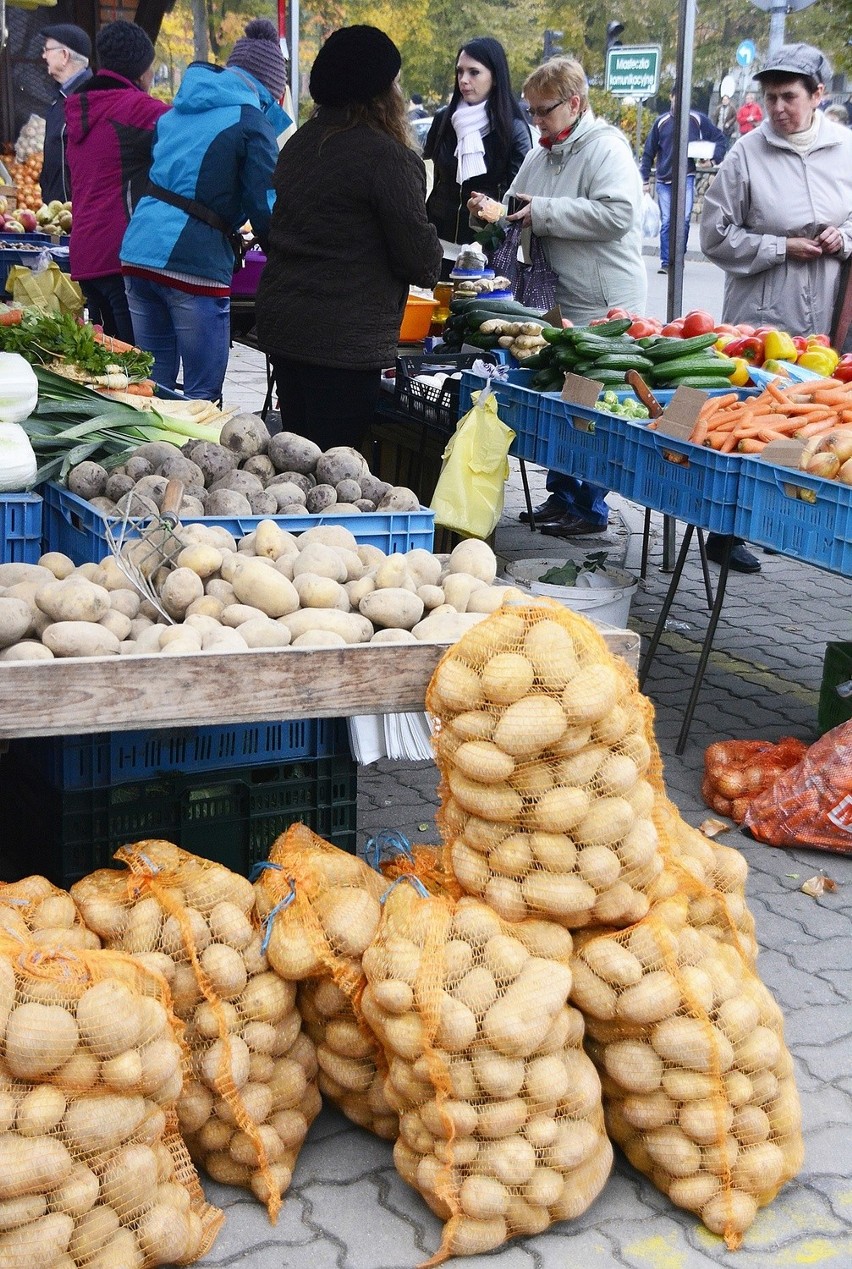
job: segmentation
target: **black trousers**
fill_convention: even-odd
[[[350,446],[358,448],[362,437],[372,422],[381,389],[381,369],[357,370],[324,367],[288,359],[275,357],[271,359],[280,405],[282,429],[308,438],[325,450],[335,446]]]
[[[104,333],[131,344],[135,343],[133,328],[122,274],[116,274],[93,279],[81,280],[80,285],[86,300],[92,323],[99,322],[103,327]]]

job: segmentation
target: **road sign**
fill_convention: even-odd
[[[755,59],[756,53],[756,48],[754,43],[750,40],[743,40],[739,45],[736,51],[736,58],[737,62],[740,66],[747,67],[751,65]]]
[[[611,94],[622,96],[632,96],[642,99],[653,96],[658,92],[662,49],[658,46],[611,47],[607,52],[605,87]]]

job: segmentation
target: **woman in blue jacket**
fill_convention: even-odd
[[[148,192],[136,207],[122,243],[121,258],[136,342],[154,356],[153,377],[162,385],[174,389],[183,363],[183,391],[189,397],[219,401],[229,356],[231,279],[238,254],[237,233],[248,219],[256,236],[264,243],[270,219],[272,177],[278,155],[277,136],[289,120],[277,102],[286,89],[286,67],[274,25],[264,18],[248,22],[244,37],[237,41],[225,69],[209,63],[192,63],[185,74],[172,109],[157,124]]]

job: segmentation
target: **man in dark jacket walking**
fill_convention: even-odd
[[[46,114],[43,166],[40,177],[42,200],[45,204],[55,200],[65,202],[71,200],[71,185],[67,162],[65,106],[66,98],[93,75],[89,67],[92,53],[91,39],[83,29],[73,24],[59,23],[42,28],[44,43],[42,56],[50,76],[59,86]]]
[[[660,273],[668,272],[670,257],[670,224],[674,153],[676,142],[674,111],[676,102],[676,88],[672,88],[670,109],[657,118],[646,141],[641,164],[641,173],[645,191],[649,190],[650,172],[656,158],[656,192],[661,216],[660,239]],[[720,163],[726,152],[727,144],[724,133],[714,125],[707,115],[697,110],[690,110],[689,127],[689,152],[697,142],[712,142],[714,146],[712,157],[714,163]],[[684,235],[684,251],[688,237],[690,218],[693,205],[696,165],[695,157],[688,157]]]

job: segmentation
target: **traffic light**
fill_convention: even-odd
[[[544,60],[546,61],[563,53],[563,47],[560,42],[564,34],[563,30],[546,29],[544,35]]]
[[[605,49],[605,66],[610,49],[621,46],[622,41],[619,37],[623,32],[625,28],[624,23],[619,21],[609,21],[606,28]]]

